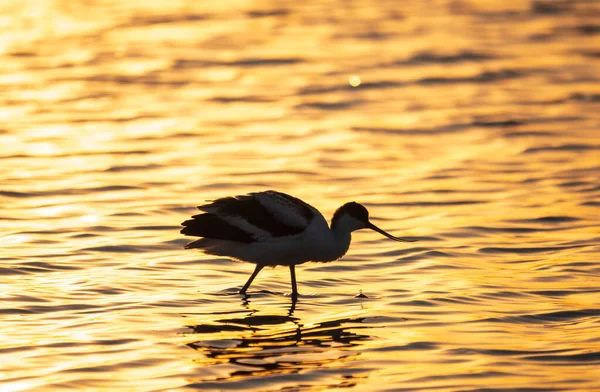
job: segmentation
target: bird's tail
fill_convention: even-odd
[[[236,242],[249,243],[254,242],[254,237],[245,231],[227,222],[215,214],[207,213],[192,216],[192,219],[187,220],[182,223],[183,228],[180,233],[189,236],[203,237],[209,239],[216,239]],[[187,244],[184,248],[204,248],[203,243],[201,239]]]

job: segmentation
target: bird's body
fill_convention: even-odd
[[[183,234],[206,237],[188,244],[186,248],[198,248],[209,254],[230,257],[234,259],[267,266],[294,265],[312,261],[330,261],[338,259],[345,254],[349,247],[350,240],[337,242],[323,215],[313,207],[291,196],[273,191],[267,191],[243,196],[219,199],[211,203],[197,207],[206,214],[197,215],[184,223]],[[207,222],[216,218],[223,223],[221,228],[217,228],[215,222]],[[216,233],[216,229],[222,229],[224,233]]]
[[[263,267],[282,265],[289,266],[292,279],[293,295],[297,295],[295,276],[295,265],[311,261],[318,262],[328,262],[341,258],[349,248],[351,240],[351,232],[363,228],[370,228],[398,241],[412,241],[391,236],[368,222],[368,211],[361,205],[354,202],[348,203],[338,209],[333,217],[331,228],[321,213],[315,208],[295,197],[276,191],[264,191],[241,196],[221,198],[197,208],[203,212],[182,223],[184,227],[180,233],[201,238],[186,245],[186,249],[197,248],[208,254],[229,257],[238,260],[257,264],[254,273],[240,292],[244,294],[254,278]]]

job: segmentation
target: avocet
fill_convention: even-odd
[[[183,222],[182,234],[201,238],[186,245],[185,249],[201,249],[207,254],[230,257],[236,260],[253,263],[257,266],[239,293],[245,294],[258,273],[266,266],[289,266],[291,276],[292,294],[295,298],[298,294],[294,266],[307,262],[327,262],[339,259],[349,250],[352,232],[360,229],[369,228],[395,241],[412,242],[417,240],[396,237],[379,228],[370,222],[367,209],[359,203],[353,202],[346,203],[335,211],[330,227],[321,213],[312,206],[297,198],[281,192],[270,190],[241,196],[220,198],[197,208],[203,212]]]

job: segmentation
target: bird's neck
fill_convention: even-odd
[[[334,259],[338,259],[345,255],[349,248],[351,241],[351,232],[339,227],[335,227],[337,228],[331,230],[334,240],[335,247],[334,251],[335,257]]]

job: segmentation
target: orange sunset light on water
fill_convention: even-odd
[[[598,3],[582,0],[340,2],[323,0],[302,3],[217,1],[73,2],[50,0],[0,4],[0,100],[0,182],[0,271],[3,300],[0,328],[1,391],[275,391],[288,390],[413,391],[598,390],[600,315],[598,292],[600,147]],[[200,236],[181,234],[182,225],[207,201],[272,189],[292,195],[317,208],[328,222],[343,204],[357,201],[369,211],[368,221],[394,236],[417,242],[396,242],[370,230],[353,230],[349,251],[338,261],[295,265],[298,296],[291,295],[291,273],[287,265],[262,269],[244,294],[238,294],[256,266],[183,247]],[[317,241],[305,241],[303,251],[314,249]]]

